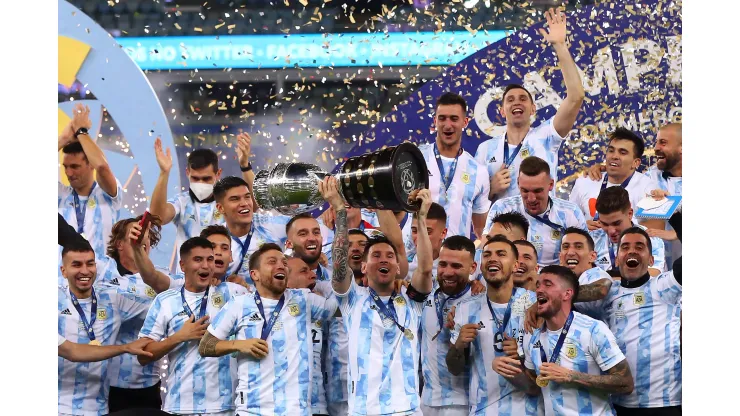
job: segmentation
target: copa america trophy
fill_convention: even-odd
[[[423,156],[415,144],[403,143],[397,146],[350,158],[345,162],[335,176],[340,184],[340,194],[346,203],[353,207],[413,212],[419,210],[419,203],[408,203],[408,196],[415,189],[429,188],[429,177],[427,167]],[[261,208],[274,209],[285,215],[293,215],[313,210],[321,206],[324,201],[318,190],[318,183],[329,174],[323,171],[317,166],[305,163],[279,163],[273,169],[260,171],[254,178],[254,196]]]

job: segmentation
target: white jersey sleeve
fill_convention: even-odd
[[[244,307],[242,297],[236,297],[225,304],[207,328],[208,332],[220,340],[225,340],[234,335],[237,330],[237,325]]]
[[[482,214],[487,213],[490,208],[491,203],[488,197],[490,192],[490,179],[484,164],[478,166],[478,173],[476,176],[476,193],[473,202],[473,214]]]
[[[589,348],[589,352],[601,370],[605,372],[626,359],[619,347],[613,334],[606,324],[598,320],[592,328],[591,340]]]
[[[164,339],[167,333],[167,321],[166,323],[167,316],[161,311],[162,307],[162,298],[159,294],[152,303],[150,307],[139,335],[140,338],[148,338],[158,342]]]
[[[62,335],[58,334],[58,346],[61,346],[66,340]]]

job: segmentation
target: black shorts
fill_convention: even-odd
[[[119,388],[111,386],[109,396],[109,412],[111,413],[123,410],[132,409],[161,409],[162,403],[160,392],[161,381],[150,387],[139,389],[131,389]]]

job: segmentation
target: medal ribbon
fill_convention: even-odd
[[[262,328],[261,335],[261,340],[266,340],[268,337],[284,305],[285,299],[284,293],[279,300],[272,314],[269,319],[266,318],[262,302],[259,294],[255,289],[254,295],[256,304],[258,308],[259,312],[265,323]]]
[[[486,295],[487,304],[496,325],[496,328],[494,328],[494,349],[499,352],[503,351],[503,335],[510,319],[512,306],[514,300],[514,296],[516,291],[516,285],[512,289],[512,293],[506,308],[503,318],[503,322],[499,321],[494,311],[489,298]],[[501,343],[501,347],[496,346]]]
[[[558,340],[552,352],[552,354],[549,360],[550,363],[554,363],[559,356],[560,351],[567,335],[572,322],[574,317],[573,311],[571,311],[568,317],[562,330]],[[540,341],[541,363],[549,362],[544,351],[545,346],[548,341],[546,336],[543,340],[543,335],[546,335],[546,324],[542,328],[540,335]]]
[[[74,307],[79,315],[81,320],[90,340],[91,341],[95,341],[96,338],[94,333],[93,326],[96,320],[97,314],[97,301],[94,290],[93,288],[91,295],[92,300],[91,305],[90,320],[87,319],[76,296],[70,290],[69,293]]]
[[[505,134],[504,149],[504,165],[509,168],[513,162],[515,158],[518,154],[523,144],[524,140],[514,149],[513,153],[509,157],[509,149],[508,140]]]
[[[80,199],[78,194],[74,189],[73,191],[74,205],[75,209],[77,224],[77,232],[82,234],[84,230],[85,217],[86,213],[87,203],[83,204],[80,204]],[[94,181],[91,188],[90,192],[88,196],[88,201],[92,197],[92,193],[96,186],[96,182]]]
[[[561,235],[565,231],[565,227],[561,225],[553,223],[548,217],[550,210],[552,206],[552,201],[550,198],[548,210],[541,216],[530,214],[529,215],[539,222],[544,224],[548,226],[553,229],[561,232]]]
[[[241,241],[240,238],[231,235],[232,240],[236,242],[241,248],[240,255],[240,262],[238,263],[238,267],[234,270],[233,274],[238,274],[242,267],[247,253],[247,251],[250,245],[254,230],[254,223],[251,224],[250,230],[244,242]]]
[[[205,314],[207,303],[208,293],[209,295],[210,284],[201,300],[199,311],[199,315],[195,316],[195,320],[201,319]],[[183,305],[184,310],[189,317],[195,315],[187,303],[185,298],[184,291],[185,290],[184,285],[181,288],[181,297]]]
[[[469,284],[461,292],[455,295],[449,296],[440,303],[439,298],[439,293],[441,292],[441,288],[438,288],[434,293],[434,297],[436,312],[438,319],[440,330],[444,329],[444,307],[447,301],[453,301],[458,299],[466,294],[471,288]]]
[[[391,295],[388,302],[388,306],[385,305],[377,294],[372,288],[368,288],[372,298],[378,308],[378,312],[383,320],[386,317],[390,318],[396,325],[400,329],[402,333],[405,333],[406,328],[398,323],[398,320],[394,305],[393,304],[395,297],[397,296],[395,290]]]
[[[433,149],[435,157],[441,177],[443,177],[443,182],[445,191],[446,193],[450,186],[455,174],[459,156],[462,154],[463,149],[460,148],[450,168],[450,170],[447,175],[445,173],[440,153],[435,142]]]
[[[614,270],[618,270],[618,268],[615,262],[615,254],[613,245],[609,242],[607,242],[608,246],[608,248],[611,264],[611,269]]]

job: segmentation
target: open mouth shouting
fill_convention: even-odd
[[[538,293],[537,296],[537,313],[539,314],[543,311],[545,310],[549,303],[549,299],[542,293]]]
[[[438,280],[438,282],[442,288],[453,288],[457,287],[458,283],[458,280],[456,275],[451,275],[453,276],[441,276]]]
[[[208,271],[198,271],[197,276],[198,274],[198,278],[201,283],[206,283],[206,282],[210,283],[210,281],[212,274],[210,270],[206,270]]]
[[[225,266],[225,264],[223,260],[219,259],[215,259],[214,261],[214,265],[215,265],[217,269],[223,269]]]
[[[273,275],[273,278],[279,280],[285,280],[286,277],[286,273],[282,271],[279,271]]]
[[[566,260],[566,266],[571,269],[573,269],[578,266],[579,262],[580,261],[576,258],[569,258],[567,259]]]
[[[360,261],[362,258],[362,254],[359,253],[359,252],[355,252],[357,253],[354,253],[350,256],[351,260],[356,261]]]
[[[512,115],[516,116],[520,116],[524,115],[524,109],[520,107],[516,107],[511,110]]]
[[[638,268],[641,264],[640,260],[637,256],[633,255],[628,255],[626,259],[625,264],[627,268],[634,269]]]
[[[514,270],[514,274],[518,276],[522,276],[526,274],[529,271],[527,267],[524,265],[520,263],[520,266]]]

